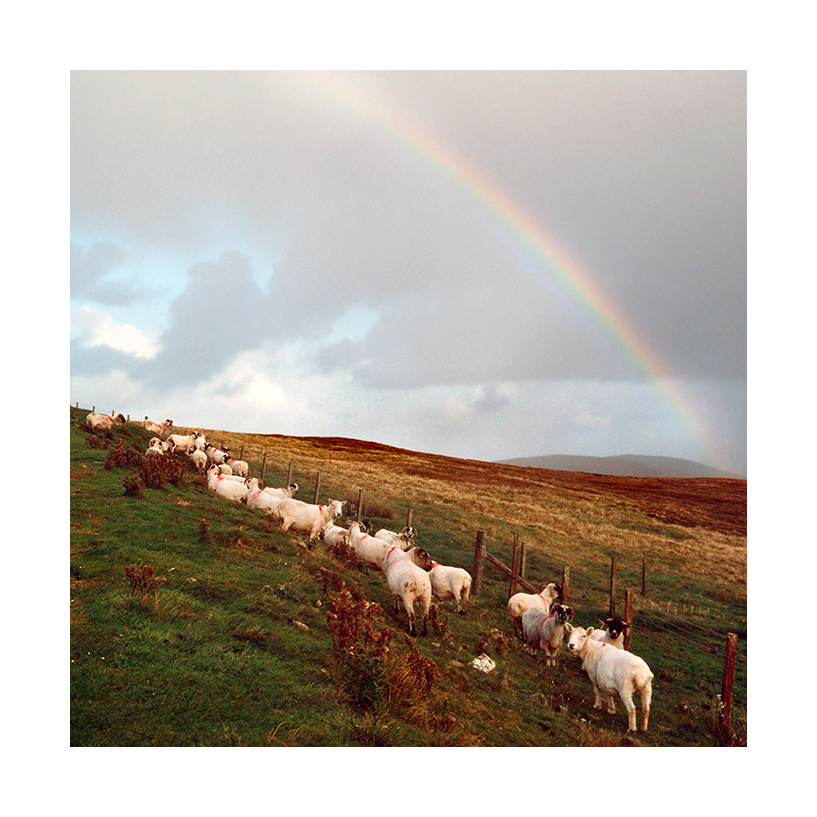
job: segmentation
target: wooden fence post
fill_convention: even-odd
[[[406,523],[406,527],[410,527],[412,524],[412,519],[413,515],[412,510],[413,509],[409,508],[407,514]]]
[[[616,560],[615,554],[613,554],[611,558],[610,577],[610,586],[609,613],[610,617],[615,617],[615,602],[614,598],[615,586]]]
[[[730,723],[731,719],[732,694],[737,643],[737,634],[729,632],[727,636],[727,641],[725,653],[718,727],[719,735],[722,740],[728,739],[731,729]]]
[[[358,495],[356,515],[356,520],[359,524],[362,518],[363,500],[363,490],[359,488]]]
[[[646,598],[647,596],[647,583],[646,579],[647,573],[647,558],[645,553],[642,558],[642,588],[641,592],[643,597]]]
[[[569,566],[563,566],[562,577],[562,597],[563,603],[568,604],[569,594],[570,572]]]
[[[475,595],[481,593],[484,574],[484,564],[485,552],[484,533],[477,530],[475,548],[475,554],[472,581],[472,593]]]
[[[526,545],[523,541],[521,545],[520,558],[520,576],[525,579],[526,577],[527,553],[527,549]]]
[[[316,483],[315,488],[314,499],[313,504],[317,505],[318,503],[321,479],[321,474],[322,473],[318,472],[316,478]]]
[[[511,567],[511,574],[509,586],[508,597],[509,598],[515,594],[516,590],[517,577],[519,573],[520,551],[519,539],[518,534],[514,534],[513,549],[513,553]]]
[[[293,467],[292,462],[289,462],[286,483],[287,486],[291,484],[292,480],[292,471]]]
[[[244,459],[244,445],[242,444],[240,449],[239,458],[237,459],[242,460]]]
[[[263,484],[265,480],[266,460],[267,454],[264,450],[263,456],[261,474],[261,481]]]
[[[624,633],[624,640],[623,644],[624,650],[629,651],[633,620],[633,595],[631,590],[627,588],[625,595],[625,604],[624,621],[628,623],[631,626],[625,628]]]

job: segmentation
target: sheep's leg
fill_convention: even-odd
[[[628,718],[628,731],[634,732],[637,731],[636,724],[636,711],[635,706],[632,700],[632,694],[627,692],[623,692],[619,695],[626,710]]]
[[[409,605],[408,601],[404,601],[405,608],[407,612],[409,620],[409,630],[411,636],[416,636],[416,621],[413,604]]]
[[[467,590],[463,589],[460,594],[458,600],[458,614],[465,615],[467,611],[467,607],[469,599],[469,595]]]
[[[651,699],[651,684],[647,684],[640,692],[640,697],[642,717],[642,723],[641,730],[646,732],[648,727]]]
[[[615,703],[615,699],[614,695],[608,695],[608,705],[607,712],[610,714],[615,714],[616,710]],[[626,702],[625,705],[626,707]]]
[[[596,709],[602,709],[602,698],[600,689],[597,684],[593,683],[593,686],[595,697],[593,708]]]

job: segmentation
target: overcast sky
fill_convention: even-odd
[[[741,71],[575,72],[457,71],[339,72],[71,72],[71,404],[191,425],[249,432],[355,437],[428,452],[486,460],[549,454],[672,456],[746,473],[746,74]]]

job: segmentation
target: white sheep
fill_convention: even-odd
[[[264,492],[269,494],[276,498],[282,499],[293,497],[295,493],[299,491],[299,486],[294,482],[284,487],[264,487]]]
[[[416,535],[416,530],[411,526],[405,526],[400,533],[385,529],[381,529],[376,532],[374,536],[388,542],[394,541],[397,537],[402,535],[401,545],[405,551],[412,546],[414,536]],[[407,544],[408,547],[404,546],[403,543]]]
[[[202,451],[207,447],[206,438],[204,434],[197,431],[193,433],[195,438],[194,444],[195,448]]]
[[[277,513],[277,508],[282,499],[271,495],[260,488],[260,484],[258,478],[254,477],[248,480],[247,479],[248,495],[247,503],[249,507],[260,509],[268,513]]]
[[[362,524],[356,521],[350,524],[349,528],[350,534],[349,543],[360,561],[367,567],[374,567],[386,573],[384,561],[386,555],[392,546],[396,544],[404,551],[408,551],[411,547],[410,539],[402,534],[397,535],[394,540],[387,540],[381,537],[373,536],[366,533]]]
[[[232,469],[232,473],[247,478],[249,475],[249,466],[247,461],[242,460],[228,459],[227,465]]]
[[[395,615],[397,614],[401,600],[408,616],[410,635],[416,636],[416,619],[414,609],[415,603],[419,601],[422,614],[423,626],[421,634],[426,635],[428,631],[427,623],[431,604],[432,589],[428,571],[414,562],[415,552],[423,549],[413,548],[407,552],[398,545],[392,545],[384,558],[387,583],[393,598]],[[430,557],[424,552],[430,565]]]
[[[233,471],[230,465],[226,463],[222,463],[214,466],[218,469],[220,474],[225,475],[233,475]]]
[[[86,416],[86,429],[92,433],[103,432],[108,434],[114,426],[124,424],[126,420],[121,413],[115,416],[116,417],[99,413],[91,412]]]
[[[153,438],[150,442],[149,446],[145,452],[145,456],[151,456],[158,455],[165,456],[165,449],[162,443],[162,441],[157,438]]]
[[[457,613],[466,614],[472,581],[471,575],[464,568],[442,565],[434,560],[429,575],[433,593],[440,600],[452,599],[457,601]]]
[[[185,454],[189,454],[195,447],[195,438],[194,434],[184,435],[172,434],[167,437],[166,442],[169,452],[172,453],[179,451]]]
[[[616,617],[609,617],[604,622],[606,626],[605,629],[592,628],[587,628],[588,637],[594,640],[606,643],[619,649],[624,649],[624,641],[627,629],[631,625]]]
[[[349,529],[334,524],[330,522],[325,528],[323,532],[323,537],[328,546],[338,548],[342,546],[348,546],[350,542],[350,533]]]
[[[162,424],[155,421],[149,420],[147,415],[142,423],[145,429],[155,434],[160,435],[170,430],[173,425],[173,421],[167,418]]]
[[[522,637],[522,617],[525,611],[532,607],[538,607],[548,613],[553,602],[561,600],[561,588],[556,584],[552,582],[542,585],[539,594],[517,593],[508,600],[508,610],[515,634]]]
[[[189,457],[198,471],[204,472],[206,470],[208,461],[206,455],[202,450],[196,448],[188,454]]]
[[[247,479],[236,475],[225,473],[220,470],[220,466],[212,465],[207,469],[206,473],[208,481],[208,486],[215,485],[218,479],[226,481],[232,481],[240,483],[246,483]]]
[[[580,627],[573,627],[568,623],[566,627],[569,633],[567,645],[570,653],[581,658],[582,668],[587,674],[593,686],[595,696],[594,709],[601,709],[603,694],[608,700],[607,713],[615,714],[615,695],[620,698],[627,712],[629,732],[636,732],[636,710],[632,699],[635,691],[639,693],[642,719],[641,730],[647,732],[652,692],[653,674],[645,661],[632,653],[589,638],[585,629]]]
[[[563,642],[566,623],[573,614],[572,608],[564,604],[556,603],[551,606],[550,612],[546,612],[539,607],[532,607],[525,611],[522,618],[523,632],[528,653],[535,656],[538,649],[545,653],[545,666],[556,666],[556,656]]]
[[[215,474],[212,480],[208,479],[208,487],[212,490],[219,496],[233,501],[247,503],[248,491],[246,480],[242,478],[233,478],[227,475]]]
[[[203,449],[207,455],[210,462],[214,464],[225,464],[229,458],[228,449],[222,450],[207,442]]]
[[[246,502],[248,493],[247,486],[247,481],[242,477],[236,477],[229,474],[219,474],[217,468],[210,468],[207,472],[207,487],[219,496],[232,500],[234,502]]]
[[[313,505],[292,498],[282,499],[278,505],[277,514],[280,519],[282,530],[287,531],[291,529],[297,532],[308,533],[310,541],[321,535],[326,526],[335,518],[341,515],[345,501],[332,500],[326,505]]]

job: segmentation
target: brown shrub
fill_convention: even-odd
[[[182,485],[185,470],[183,464],[170,457],[153,455],[149,456],[140,456],[137,466],[145,486],[155,489],[162,490],[166,484],[170,483],[177,487]]]

